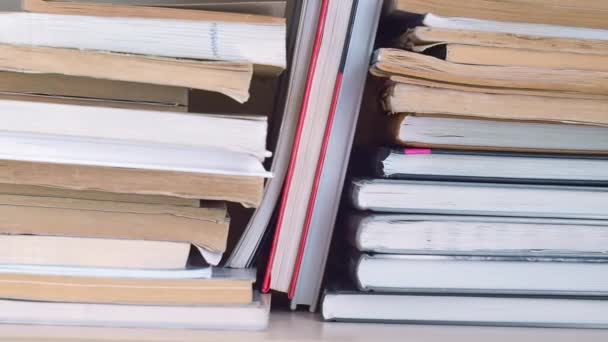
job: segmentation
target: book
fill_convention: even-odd
[[[300,9],[294,9],[294,17],[298,19],[298,24],[293,26],[293,32],[287,36],[293,39],[292,43],[287,45],[293,47],[291,67],[283,81],[285,85],[280,88],[284,93],[285,101],[283,106],[279,108],[277,114],[281,116],[278,132],[268,134],[277,137],[270,169],[274,176],[267,180],[262,201],[255,212],[226,262],[226,267],[240,268],[251,267],[255,260],[256,252],[258,251],[275,211],[276,204],[281,196],[290,161],[301,108],[303,101],[313,47],[315,41],[308,38],[313,36],[319,20],[320,3],[316,1],[304,1]]]
[[[533,36],[529,34],[517,34],[498,32],[492,32],[456,29],[448,29],[433,27],[419,26],[407,31],[400,39],[401,46],[410,48],[416,51],[420,49],[425,49],[438,43],[443,44],[456,44],[480,46],[554,52],[558,51],[566,53],[576,53],[590,55],[604,55],[608,54],[608,41],[604,40],[579,39],[571,38],[549,37]]]
[[[210,268],[179,270],[146,270],[66,267],[48,266],[6,265],[0,267],[0,296],[5,299],[38,301],[101,304],[184,305],[250,304],[252,300],[252,284],[255,280],[253,272],[245,270],[208,269]]]
[[[332,321],[392,323],[437,324],[508,326],[598,328],[608,326],[608,301],[596,298],[566,297],[544,297],[463,295],[368,293],[338,290],[327,292],[323,298],[322,313],[324,319]]]
[[[226,248],[230,221],[224,204],[206,204],[206,207],[199,208],[158,204],[148,204],[31,196],[9,195],[1,194],[0,198],[1,226],[0,233],[17,235],[42,235],[64,237],[158,241],[176,242],[196,245],[199,249],[222,255]],[[217,263],[210,259],[210,263]]]
[[[606,185],[608,181],[608,176],[604,171],[608,165],[608,157],[588,155],[494,152],[445,150],[438,149],[410,148],[397,149],[381,148],[372,154],[374,174],[378,177],[412,179],[411,178],[462,181],[476,181],[518,183],[595,185]]]
[[[426,54],[436,56],[452,63],[476,65],[511,66],[520,66],[524,67],[575,70],[608,71],[608,55],[573,53],[558,51],[538,51],[522,49],[492,47],[460,44],[450,44],[435,45],[422,51]]]
[[[0,235],[0,264],[26,264],[54,266],[149,269],[184,269],[187,265],[191,247],[190,243],[116,239],[107,239],[76,237],[42,236],[26,235],[5,235]]]
[[[0,28],[5,34],[0,39],[1,44],[38,46],[74,49],[106,51],[142,55],[191,59],[237,61],[269,66],[282,69],[286,66],[285,23],[259,23],[246,21],[226,22],[221,14],[211,20],[165,19],[143,18],[143,7],[134,7],[131,18],[125,11],[118,11],[115,15],[124,15],[128,17],[103,16],[103,12],[88,13],[89,15],[69,15],[19,12],[6,12],[1,14]],[[200,11],[190,11],[196,14]],[[115,7],[105,5],[111,9]]]
[[[350,155],[360,112],[367,112],[367,105],[362,102],[362,98],[368,98],[370,89],[375,95],[377,90],[365,86],[369,71],[369,62],[373,49],[383,5],[381,1],[357,1],[353,7],[350,32],[347,38],[347,51],[343,57],[343,68],[340,88],[334,93],[336,104],[331,125],[326,131],[327,145],[317,168],[318,186],[314,189],[308,205],[309,219],[305,224],[297,263],[290,289],[291,309],[295,310],[302,305],[308,306],[311,312],[316,311],[323,282],[331,242],[347,170],[345,166]]]
[[[357,179],[352,181],[349,193],[349,199],[356,209],[383,212],[394,212],[439,214],[501,216],[562,218],[607,219],[608,215],[603,208],[608,196],[608,189],[600,187],[591,187],[515,184],[428,181],[375,179]]]
[[[80,303],[68,303],[33,301],[0,300],[0,321],[6,324],[69,326],[168,329],[240,330],[263,330],[269,325],[271,295],[260,295],[255,292],[253,302],[248,304],[232,305],[215,304],[211,305],[162,306],[156,305],[127,305]]]
[[[62,198],[114,202],[120,202],[144,204],[157,204],[173,206],[184,206],[197,208],[201,208],[201,200],[197,199],[158,195],[142,195],[127,193],[117,193],[89,190],[72,190],[55,187],[50,187],[30,185],[23,185],[11,183],[0,183],[0,193],[6,195]],[[209,202],[205,201],[203,207],[213,207]]]
[[[608,289],[606,285],[608,258],[560,258],[521,256],[505,256],[501,257],[479,256],[405,255],[379,254],[372,255],[362,254],[353,256],[354,267],[353,274],[360,290],[437,293],[513,294],[560,295],[564,294],[594,296],[605,296]]]
[[[88,107],[82,106],[53,104],[0,100],[0,108],[5,118],[12,118],[6,120],[2,130],[6,132],[37,134],[49,136],[75,137],[139,142],[197,147],[204,147],[246,153],[255,156],[261,160],[270,155],[266,150],[267,117],[263,116],[240,116],[186,113],[173,113],[107,108]]]
[[[129,17],[140,18],[206,21],[242,23],[251,23],[269,25],[285,25],[285,18],[226,12],[199,10],[193,10],[167,7],[153,6],[149,6],[142,4],[136,6],[119,2],[106,3],[79,1],[66,1],[56,0],[52,1],[40,0],[22,0],[22,10],[29,12],[42,13],[63,15],[100,16],[128,18]],[[171,5],[170,2],[165,2],[164,5]]]
[[[311,62],[305,93],[291,155],[290,165],[286,176],[284,188],[278,211],[276,232],[262,291],[266,292],[271,289],[283,292],[289,292],[299,252],[298,247],[302,238],[308,214],[308,203],[318,180],[316,180],[318,162],[322,157],[328,135],[326,131],[331,123],[330,117],[335,110],[336,91],[339,90],[343,55],[346,40],[348,35],[354,1],[353,0],[324,3],[321,8],[321,17],[315,38],[318,42],[313,49],[313,55],[317,57]]]
[[[48,74],[30,74],[14,72],[0,72],[0,92],[11,94],[41,95],[63,97],[76,100],[98,100],[119,101],[124,103],[172,105],[182,107],[188,107],[188,88],[156,85],[151,84],[128,82]]]
[[[423,55],[418,53],[395,49],[387,49],[383,48],[376,51],[371,70],[372,74],[382,77],[397,75],[413,77],[442,82],[489,87],[563,91],[608,95],[608,72],[588,70],[568,70],[514,66],[470,65],[453,63],[430,56]]]
[[[254,207],[258,206],[263,195],[264,178],[260,177],[238,176],[230,176],[218,174],[199,174],[188,172],[183,172],[148,170],[113,167],[107,167],[27,162],[0,160],[0,184],[11,184],[58,188],[66,190],[79,190],[97,191],[130,195],[145,195],[178,197],[185,198],[183,202],[190,204],[194,200],[204,199],[209,200],[229,201],[243,204],[248,207]]]
[[[499,21],[478,19],[465,16],[463,17],[444,17],[431,13],[427,13],[422,19],[422,24],[428,27],[458,30],[468,30],[490,32],[528,35],[532,36],[574,39],[603,40],[608,40],[608,27],[600,28],[589,28],[589,24],[579,27],[568,25],[539,24],[524,22]]]
[[[562,98],[528,95],[506,94],[495,94],[443,88],[439,85],[435,87],[401,83],[397,83],[387,89],[384,98],[384,106],[387,111],[399,113],[438,114],[449,116],[461,116],[499,119],[539,121],[550,121],[571,123],[600,124],[608,124],[608,119],[605,114],[608,110],[608,99],[590,99]]]
[[[608,150],[608,127],[604,126],[531,121],[503,120],[436,115],[404,115],[392,117],[390,137],[397,143],[408,146],[471,150],[541,152],[605,154]]]
[[[85,138],[77,136],[65,136],[50,134],[36,134],[17,132],[0,132],[0,159],[33,162],[112,167],[175,172],[185,172],[195,174],[214,174],[232,176],[257,177],[271,177],[272,173],[265,171],[264,167],[254,155],[211,147],[203,147],[169,144],[162,144],[114,139],[92,138]]]
[[[608,256],[606,245],[608,238],[608,221],[600,220],[502,217],[423,214],[395,214],[351,213],[346,220],[347,241],[360,252],[391,254],[424,254],[518,256],[522,255],[563,257],[572,256],[585,256],[604,257]]]
[[[188,106],[184,105],[157,103],[136,102],[119,100],[111,100],[101,99],[51,95],[29,94],[4,92],[0,92],[0,100],[22,101],[48,103],[74,105],[94,107],[101,107],[127,109],[175,112],[188,112]]]
[[[249,97],[249,89],[253,72],[252,64],[233,62],[202,61],[155,57],[127,54],[59,48],[20,46],[0,44],[0,52],[4,57],[0,63],[0,70],[54,74],[143,83],[198,89],[222,93],[242,103],[247,101]]]
[[[566,0],[560,0],[556,1],[546,0],[535,1],[475,0],[463,4],[455,5],[450,1],[442,0],[393,0],[395,10],[421,14],[432,13],[444,16],[465,17],[503,21],[584,27],[599,28],[608,28],[605,18],[608,14],[608,7],[602,0],[596,0],[580,2],[574,2]]]
[[[181,0],[177,1],[163,0],[74,0],[60,0],[64,2],[98,3],[111,4],[124,4],[133,5],[178,8],[193,9],[237,13],[262,15],[276,17],[286,17],[286,0],[191,0]]]

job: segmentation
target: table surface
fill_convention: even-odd
[[[262,332],[196,331],[172,330],[156,330],[62,327],[36,326],[0,325],[0,341],[30,342],[39,341],[85,341],[89,342],[106,341],[210,341],[218,342],[227,341],[349,341],[402,341],[425,342],[467,341],[474,342],[542,342],[546,341],[559,342],[608,341],[608,330],[582,329],[556,329],[489,327],[418,325],[334,323],[321,322],[318,315],[304,312],[281,312],[272,314],[270,330]]]

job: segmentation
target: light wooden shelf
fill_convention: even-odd
[[[480,342],[537,342],[541,341],[560,342],[589,342],[593,341],[602,342],[608,341],[608,330],[519,328],[416,325],[333,323],[320,322],[319,315],[301,312],[296,313],[282,312],[272,314],[271,326],[269,330],[262,332],[196,331],[172,330],[151,330],[37,326],[0,325],[0,341],[30,342],[39,341],[82,341],[91,342],[114,341],[148,341],[152,342],[169,341],[189,342],[210,341],[218,342],[227,341],[242,341],[246,342],[267,341],[372,341],[377,342],[386,341],[439,342],[459,341]]]

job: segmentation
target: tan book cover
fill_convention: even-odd
[[[201,305],[224,304],[234,305],[251,303],[253,294],[252,285],[253,280],[229,279],[140,279],[75,276],[16,274],[5,273],[0,275],[0,297],[7,299],[35,301],[81,303],[112,304],[172,305]]]
[[[143,195],[124,193],[117,193],[89,190],[73,190],[53,187],[0,183],[0,194],[9,195],[64,198],[99,201],[120,202],[147,204],[158,204],[174,206],[178,206],[201,207],[201,201],[197,199],[185,198],[157,195]]]
[[[203,61],[102,52],[60,48],[21,46],[0,44],[0,53],[3,57],[0,61],[0,70],[12,71],[17,70],[28,73],[39,73],[54,74],[120,81],[143,83],[204,90],[222,93],[242,103],[249,99],[249,89],[253,73],[253,65],[249,63],[214,61]]]
[[[556,69],[569,70],[608,71],[608,55],[585,54],[577,53],[570,53],[558,51],[538,51],[525,49],[501,48],[458,44],[448,44],[437,47],[445,50],[444,60],[454,63],[476,65],[509,66],[518,66],[534,68]]]
[[[280,17],[274,17],[259,15],[236,13],[174,8],[170,8],[147,6],[136,6],[116,4],[87,3],[67,1],[23,0],[22,5],[23,10],[30,12],[53,14],[84,15],[91,16],[122,17],[150,18],[165,19],[190,20],[243,23],[270,25],[285,25],[285,19]]]
[[[139,83],[107,80],[51,74],[39,74],[8,72],[0,72],[0,92],[7,93],[16,93],[38,95],[60,96],[78,98],[106,100],[169,104],[188,106],[188,88],[176,87]]]
[[[593,40],[562,38],[547,37],[491,32],[447,29],[419,26],[405,33],[401,38],[401,44],[406,47],[419,51],[435,44],[458,44],[504,48],[511,48],[569,53],[575,53],[601,55],[608,55],[608,41],[604,40]]]
[[[448,62],[434,57],[397,49],[379,49],[376,53],[376,57],[370,72],[377,76],[388,77],[395,75],[407,76],[449,83],[464,84],[478,86],[510,88],[535,89],[608,95],[608,72],[601,71],[569,70],[550,69],[544,68],[466,65]]]
[[[392,112],[401,113],[435,114],[477,117],[495,119],[526,120],[541,121],[554,121],[558,122],[608,125],[608,99],[579,99],[509,94],[494,94],[478,92],[473,92],[399,83],[388,88],[384,101],[386,109]]]
[[[583,27],[604,29],[608,28],[608,2],[601,0],[537,0],[533,1],[525,0],[470,0],[457,2],[446,0],[394,0],[394,6],[396,10],[421,14],[431,13],[443,16],[460,17],[467,17],[479,19],[503,21]]]
[[[264,178],[247,176],[230,176],[215,174],[206,174],[182,172],[160,171],[120,168],[69,165],[59,164],[22,162],[2,160],[0,164],[0,183],[10,184],[29,185],[72,190],[88,190],[126,194],[169,196],[196,199],[237,202],[249,207],[258,207],[263,194]]]
[[[9,195],[1,194],[0,199],[0,234],[26,234],[56,236],[161,241],[190,243],[214,253],[223,253],[226,249],[229,227],[226,206],[222,203],[214,202],[200,208],[159,204],[150,204],[62,198]]]

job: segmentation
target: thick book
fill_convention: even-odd
[[[608,295],[608,258],[585,258],[575,257],[571,258],[516,256],[450,256],[430,255],[354,254],[352,274],[360,290],[367,291],[390,292],[449,293],[553,295],[571,295],[604,296]]]
[[[376,293],[365,293],[350,291],[328,291],[323,298],[322,309],[323,318],[330,321],[398,323],[439,324],[496,326],[559,327],[594,328],[608,328],[608,302],[605,298],[575,297],[534,297],[514,296],[446,295]]]
[[[608,25],[605,20],[608,15],[608,6],[601,0],[578,2],[563,0],[554,1],[550,0],[520,1],[492,0],[477,0],[469,1],[463,4],[456,4],[447,0],[393,0],[395,10],[421,14],[432,13],[445,16],[477,18],[482,19],[551,25],[558,25],[607,29]]]
[[[42,73],[142,83],[197,89],[222,93],[242,103],[249,99],[249,89],[253,73],[253,65],[247,63],[212,61],[202,61],[171,58],[152,57],[148,56],[61,48],[26,46],[0,44],[0,52],[4,57],[0,62],[0,70],[13,71],[28,73]]]
[[[608,98],[597,99],[589,98],[563,98],[517,94],[495,94],[445,88],[439,83],[434,86],[429,86],[401,83],[396,83],[388,88],[384,97],[384,106],[386,110],[395,113],[409,113],[465,116],[495,119],[565,122],[569,123],[608,124],[606,113],[608,109]]]
[[[11,234],[45,235],[63,237],[163,241],[195,245],[200,249],[202,254],[212,264],[217,264],[221,255],[226,249],[230,221],[224,204],[209,204],[201,208],[160,204],[150,204],[78,199],[15,195],[4,195],[0,196],[0,233]],[[103,253],[93,257],[101,261],[106,257]],[[91,246],[99,246],[105,242],[91,241]],[[66,244],[77,246],[75,241],[65,241]],[[173,249],[184,249],[175,245]],[[29,249],[33,253],[39,253],[34,249]],[[148,260],[154,265],[154,259]],[[136,242],[132,243],[136,249]],[[81,262],[75,259],[74,263]]]
[[[608,188],[598,187],[488,183],[374,179],[356,179],[351,182],[349,197],[351,203],[356,209],[380,212],[395,212],[437,214],[478,215],[528,217],[602,219],[608,218],[605,206],[608,200]]]
[[[565,92],[575,92],[604,95],[608,95],[608,71],[556,69],[519,66],[472,65],[454,63],[431,56],[409,51],[387,48],[380,48],[375,54],[371,71],[374,75],[384,77],[395,75],[406,76],[441,82],[489,87],[560,91]]]
[[[403,115],[395,115],[391,120],[389,136],[394,142],[400,145],[429,148],[440,148],[462,150],[478,150],[524,152],[533,152],[589,154],[606,154],[608,150],[608,127],[603,125],[589,125],[552,122],[526,121],[496,119],[474,118],[463,116],[439,115]]]
[[[444,180],[474,181],[520,183],[555,184],[599,185],[608,185],[608,175],[605,171],[608,166],[608,158],[603,156],[574,154],[556,154],[501,152],[466,151],[420,148],[381,148],[370,154],[371,162],[375,176],[388,178],[405,179],[410,178]]]
[[[0,265],[0,296],[5,299],[53,302],[104,304],[165,305],[186,305],[251,304],[253,294],[252,285],[255,281],[255,272],[250,270],[213,269],[209,268],[178,270],[151,270],[129,269],[24,265]]]
[[[351,213],[346,220],[346,238],[353,247],[362,252],[394,254],[427,254],[517,256],[521,255],[562,257],[577,256],[608,257],[608,221],[599,220],[537,218],[521,218],[505,217],[420,214],[389,214]]]
[[[248,207],[257,207],[262,199],[264,182],[264,177],[235,176],[212,173],[199,174],[190,172],[182,172],[94,166],[0,160],[0,184],[12,184],[52,188],[58,188],[64,190],[85,191],[99,191],[107,193],[120,194],[121,197],[151,195],[155,198],[166,196],[170,198],[172,202],[191,204],[193,200],[204,200],[228,201],[240,203]]]
[[[0,264],[26,264],[54,266],[148,269],[182,269],[186,268],[191,247],[190,242],[171,242],[121,239],[117,238],[106,239],[98,238],[22,235],[14,235],[0,234]]]
[[[7,324],[95,327],[166,329],[242,330],[263,330],[269,325],[271,295],[260,295],[255,292],[253,303],[234,305],[213,304],[207,305],[128,305],[31,301],[0,300],[0,322]]]
[[[284,189],[278,210],[277,223],[267,270],[262,289],[264,293],[271,289],[283,292],[289,292],[298,258],[300,244],[305,232],[305,226],[309,216],[308,203],[314,196],[314,190],[318,183],[317,168],[326,148],[328,133],[337,100],[335,95],[341,84],[341,69],[343,65],[343,53],[350,26],[352,10],[355,0],[323,2],[313,50],[315,58],[311,61],[305,93],[291,154],[291,158],[285,181]]]
[[[24,45],[74,49],[106,51],[140,55],[191,59],[237,61],[280,68],[286,68],[286,27],[283,19],[279,18],[279,22],[255,22],[254,16],[240,15],[237,20],[227,21],[226,16],[219,12],[211,12],[214,17],[204,20],[194,17],[178,19],[170,15],[164,18],[153,15],[146,17],[145,7],[130,7],[131,10],[113,10],[116,6],[88,4],[66,4],[67,8],[73,7],[77,9],[87,5],[93,7],[92,11],[84,11],[76,10],[70,14],[57,14],[14,12],[1,13],[1,31],[5,33],[0,39],[0,43],[12,45]],[[153,7],[152,10],[165,12],[171,9]],[[203,12],[192,10],[184,10],[196,16]],[[100,8],[106,8],[109,13]]]
[[[472,30],[418,26],[406,32],[400,39],[401,46],[416,50],[425,49],[436,44],[451,44],[527,50],[551,52],[574,53],[586,55],[608,55],[608,41],[602,40],[550,37],[535,36],[528,34],[515,34],[499,32],[478,31]]]

